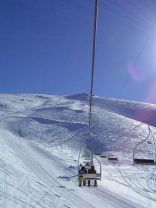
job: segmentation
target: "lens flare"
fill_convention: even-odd
[[[132,79],[139,82],[144,80],[144,76],[141,70],[137,67],[136,67],[134,63],[129,63],[128,66],[128,72]]]

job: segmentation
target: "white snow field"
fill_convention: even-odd
[[[92,130],[93,132],[91,140],[95,153],[99,153],[107,156],[112,155],[119,159],[115,162],[109,161],[107,157],[103,158],[97,155],[102,165],[102,181],[98,181],[98,187],[78,187],[77,174],[78,156],[80,149],[84,147],[85,135],[87,130],[88,112],[88,102],[86,94],[82,94],[70,96],[62,96],[15,94],[1,94],[0,97],[0,197],[0,208],[135,208],[156,208],[156,165],[133,165],[133,150],[137,143],[145,139],[148,135],[148,126],[139,121],[145,121],[151,125],[152,135],[140,146],[136,152],[137,157],[155,158],[156,116],[156,105],[94,97],[93,125]]]

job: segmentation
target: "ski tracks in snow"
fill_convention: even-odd
[[[13,198],[16,202],[17,208],[21,205],[22,207],[27,208],[61,208],[65,207],[74,208],[82,207],[89,208],[97,208],[98,203],[98,208],[102,208],[105,206],[109,208],[117,208],[124,207],[129,208],[142,207],[126,199],[99,186],[99,187],[95,189],[90,188],[90,189],[83,187],[84,188],[75,187],[73,191],[72,187],[77,185],[74,179],[70,180],[72,181],[61,180],[58,176],[67,174],[65,175],[71,176],[71,173],[63,163],[63,162],[51,154],[50,154],[45,150],[39,147],[34,144],[27,142],[21,143],[20,138],[17,137],[9,132],[5,131],[4,134],[6,144],[12,148],[16,154],[17,157],[20,158],[32,173],[33,174],[29,176],[22,174],[20,181],[15,188],[20,192],[19,196],[10,195],[10,197],[8,193],[7,197]],[[121,173],[123,177],[133,189],[135,184],[132,185],[132,179],[126,179],[124,173]],[[6,201],[3,199],[3,208],[5,208]],[[7,188],[4,186],[5,192],[7,192]],[[135,187],[136,191],[138,191],[141,189],[136,189],[136,185]],[[97,203],[94,206],[94,201]]]
[[[3,188],[4,189],[3,191],[7,196],[7,178],[6,173],[4,173],[4,177]],[[2,208],[5,208],[6,206],[6,197],[4,194],[2,202]]]
[[[36,177],[32,174],[28,174],[27,171],[20,171],[16,165],[17,169],[13,166],[4,162],[1,158],[0,161],[0,168],[1,184],[0,191],[1,199],[1,203],[0,207],[5,208],[5,207],[24,208],[44,208],[55,207],[55,202],[58,200],[59,196],[51,191],[50,192],[44,184],[44,183],[38,181]],[[16,150],[15,153],[17,159],[17,156],[23,160],[23,156],[24,157],[22,153],[23,149],[21,150],[19,146],[18,146],[13,142],[6,137],[9,135],[3,135],[3,138],[5,138],[5,142],[10,146],[11,144],[12,149]],[[3,174],[5,176],[2,178]],[[28,155],[25,159],[27,159]],[[33,165],[32,163],[29,165]],[[7,190],[8,188],[8,192],[7,194]],[[30,160],[27,161],[30,162]]]
[[[18,143],[17,138],[13,136],[12,136],[9,132],[5,135],[7,144],[15,151],[19,158],[21,158],[24,163],[32,172],[36,177],[46,185],[48,189],[46,192],[51,193],[53,189],[53,193],[57,198],[55,205],[51,206],[52,207],[56,207],[54,208],[61,206],[59,205],[60,203],[62,208],[64,206],[69,207],[74,207],[78,208],[80,205],[86,208],[94,208],[96,207],[91,204],[85,199],[84,199],[77,194],[71,189],[67,188],[62,191],[62,187],[64,186],[64,183],[60,182],[60,179],[57,179],[55,172],[53,169],[54,164],[57,165],[57,169],[59,165],[61,167],[59,168],[64,168],[56,160],[56,158],[53,158],[53,162],[51,157],[49,161],[48,161],[44,155],[39,153],[33,148],[29,145],[26,145],[23,149],[23,146]],[[13,140],[15,142],[12,142],[12,138]],[[58,204],[58,201],[62,201],[60,202]],[[64,205],[62,207],[62,204],[66,204]],[[42,200],[43,202],[43,197]],[[47,206],[42,206],[45,207]]]
[[[125,170],[118,168],[119,174],[120,172],[121,177],[125,182],[128,186],[129,187],[134,191],[147,198],[148,199],[156,202],[156,196],[155,198],[156,188],[156,177],[155,175],[156,167],[152,167],[154,168],[145,169],[147,168],[143,169],[143,168],[138,171],[137,169],[134,171],[130,171],[129,169]]]
[[[63,163],[59,161],[56,157],[48,153],[37,146],[26,143],[21,145],[17,138],[9,132],[5,133],[6,143],[15,151],[17,155],[39,180],[44,184],[46,184],[45,191],[42,195],[38,196],[34,194],[36,190],[36,185],[29,187],[29,191],[24,199],[24,208],[35,207],[44,208],[51,207],[60,208],[67,207],[72,208],[72,207],[76,208],[80,207],[91,208],[97,208],[98,203],[98,208],[102,208],[105,206],[110,208],[123,207],[130,208],[139,207],[131,202],[126,200],[115,194],[108,193],[104,188],[90,189],[83,187],[84,188],[75,187],[73,191],[72,187],[77,185],[74,179],[70,181],[61,180],[58,174],[65,174],[65,173],[69,176],[72,174]],[[20,187],[23,187],[23,190],[28,190],[28,187],[26,187],[29,183],[26,177],[27,176],[23,176]],[[48,198],[50,202],[46,204]],[[55,173],[54,169],[58,170]],[[94,201],[97,203],[94,206]]]
[[[99,187],[97,189],[93,188],[89,189],[89,192],[91,192],[98,195],[98,197],[106,201],[107,202],[107,206],[109,207],[118,208],[124,207],[129,208],[143,208],[143,206],[139,206],[139,205],[129,200],[128,199],[118,195],[114,193],[109,190],[106,189],[101,186],[97,186]]]

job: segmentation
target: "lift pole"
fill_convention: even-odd
[[[98,0],[95,0],[95,4],[94,17],[94,22],[93,37],[93,43],[92,58],[92,63],[91,78],[91,85],[89,97],[89,137],[91,132],[91,128],[92,112],[92,107],[93,97],[92,99],[93,95],[93,90],[94,76],[95,60],[96,43],[96,38],[97,26],[98,10]]]

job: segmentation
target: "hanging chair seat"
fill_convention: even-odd
[[[106,155],[102,155],[99,157],[103,158],[107,158],[107,156]]]
[[[115,161],[113,160],[117,161],[119,159],[116,157],[108,157],[108,161],[109,160]]]
[[[156,156],[155,143],[155,139],[152,133],[152,131],[149,125],[148,126],[148,134],[145,138],[145,139],[137,143],[133,150],[133,164],[148,165],[155,165],[156,163]]]
[[[151,165],[155,164],[155,163],[154,159],[140,158],[134,158],[134,160],[133,160],[135,164],[146,164],[147,166],[147,164]]]
[[[101,174],[99,173],[95,174],[83,174],[82,176],[84,180],[101,180]]]

